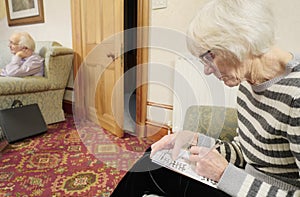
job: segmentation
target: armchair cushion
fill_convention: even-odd
[[[0,77],[0,95],[20,94],[26,92],[26,93],[42,91],[49,90],[51,86],[51,85],[47,79],[43,77],[31,76],[27,77]]]
[[[215,106],[203,106],[195,105],[189,107],[186,113],[184,122],[183,129],[202,133],[215,138],[227,141],[232,141],[235,136],[237,135],[236,131],[237,125],[237,112],[235,108]]]

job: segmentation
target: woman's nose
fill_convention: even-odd
[[[215,72],[215,69],[209,66],[207,66],[205,65],[204,69],[204,73],[207,75],[209,75]]]

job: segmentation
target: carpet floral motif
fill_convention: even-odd
[[[48,126],[48,131],[44,134],[34,137],[10,145],[0,154],[0,196],[11,197],[108,197],[126,172],[151,144],[146,140],[137,138],[127,134],[122,138],[115,137],[103,129],[91,123],[86,122],[80,131],[76,127],[72,116],[68,115],[65,122],[54,124]]]

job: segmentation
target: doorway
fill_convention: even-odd
[[[137,33],[136,29],[137,25],[137,14],[138,4],[137,0],[124,0],[124,131],[133,135],[136,135],[136,85],[137,87],[136,79],[137,81],[136,73],[137,73],[135,68],[137,64],[137,49],[136,51],[137,43]]]
[[[105,38],[120,32],[124,29],[124,11],[126,8],[126,28],[130,28],[136,26],[139,28],[149,26],[149,11],[150,5],[149,1],[139,0],[130,1],[126,0],[126,5],[124,9],[124,1],[98,0],[71,0],[72,20],[72,31],[74,55],[74,78],[77,78],[78,71],[82,70],[81,64],[91,49],[97,46]],[[113,101],[114,106],[121,106],[116,113],[112,114],[112,99],[103,97],[111,95],[111,90],[107,90],[106,85],[101,94],[96,95],[100,98],[88,97],[87,91],[94,89],[97,85],[96,81],[88,82],[88,87],[77,88],[78,91],[73,94],[76,101],[76,108],[84,117],[97,123],[100,118],[102,127],[117,136],[123,137],[123,124],[121,129],[116,122],[123,123],[123,119],[124,109],[123,104],[124,99],[123,84],[117,92],[118,96]],[[126,67],[127,72],[132,65],[144,65],[136,68],[136,73],[133,78],[136,78],[136,84],[143,84],[134,87],[133,96],[130,103],[133,103],[137,106],[131,105],[132,113],[136,116],[130,120],[135,120],[135,134],[140,137],[146,136],[147,100],[148,84],[147,86],[148,75],[148,70],[147,66],[148,58],[148,49],[147,47],[149,34],[147,30],[138,30],[136,38],[131,44],[137,42],[137,46],[145,46],[132,51],[126,52],[125,57],[137,62],[135,63],[128,63]],[[111,69],[111,75],[105,78],[109,80],[116,80],[120,79],[125,71],[123,63],[124,61],[124,55],[114,61],[114,64],[119,66],[114,66],[115,71]],[[80,85],[84,84],[81,80],[86,79],[91,80],[94,78],[81,77],[78,84]],[[122,48],[118,54],[124,54],[120,52],[126,49]],[[97,116],[95,116],[96,112],[102,112]],[[96,74],[92,69],[89,73]],[[135,114],[132,110],[137,109]],[[99,101],[98,105],[93,104]],[[96,68],[96,66],[90,68]],[[131,87],[132,85],[125,87]],[[133,102],[135,98],[136,102]]]

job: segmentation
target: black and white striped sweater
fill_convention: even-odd
[[[238,130],[239,136],[231,143],[226,143],[221,147],[220,151],[231,164],[226,169],[218,185],[220,189],[234,196],[300,196],[300,97],[300,57],[295,57],[292,61],[288,63],[285,74],[257,86],[251,86],[248,82],[243,82],[239,87],[237,100],[238,120]]]

